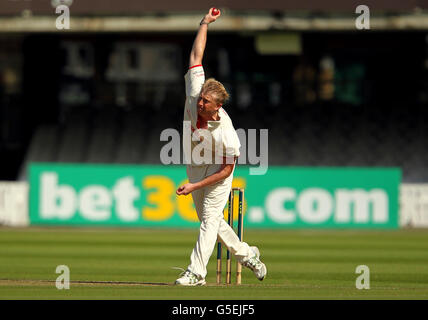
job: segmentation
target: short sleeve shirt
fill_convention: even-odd
[[[197,65],[190,68],[185,76],[186,99],[184,111],[184,123],[183,130],[190,129],[192,137],[190,143],[190,148],[185,145],[189,146],[189,141],[185,141],[190,137],[183,131],[183,146],[186,159],[191,159],[192,165],[197,165],[202,163],[195,163],[194,157],[190,157],[189,152],[193,152],[195,147],[201,149],[200,141],[200,137],[209,134],[212,142],[209,147],[205,144],[205,149],[212,153],[212,163],[214,163],[216,157],[221,157],[232,158],[237,157],[241,154],[239,150],[241,145],[237,134],[233,126],[231,119],[223,108],[219,108],[219,114],[220,120],[216,121],[208,121],[208,128],[205,130],[199,128],[198,123],[197,103],[199,98],[202,87],[205,81],[205,74],[202,65]]]

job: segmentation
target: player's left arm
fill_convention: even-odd
[[[233,170],[236,162],[228,163],[231,161],[227,161],[226,157],[223,157],[223,163],[219,170],[215,173],[209,176],[198,182],[194,183],[187,183],[179,187],[176,192],[177,195],[187,195],[192,192],[199,189],[212,185],[229,177]]]

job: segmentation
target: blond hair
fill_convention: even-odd
[[[203,84],[201,92],[203,93],[207,93],[213,95],[216,100],[216,102],[220,104],[224,104],[229,98],[229,95],[226,90],[222,83],[221,83],[213,78],[209,78]]]

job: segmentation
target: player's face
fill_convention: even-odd
[[[212,94],[204,92],[201,92],[197,105],[198,111],[198,115],[207,120],[214,120],[218,110],[221,106],[221,104],[218,104]]]

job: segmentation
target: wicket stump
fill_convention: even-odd
[[[243,212],[244,192],[244,188],[232,188],[232,189],[229,195],[228,212],[228,223],[233,230],[233,222],[234,200],[234,192],[237,191],[239,192],[238,221],[238,227],[237,234],[240,241],[243,241]],[[220,240],[217,245],[217,284],[221,284],[222,269],[221,271],[222,263],[222,245]],[[227,249],[226,259],[227,257],[226,266],[226,284],[231,284],[232,273],[231,258],[231,253]],[[237,261],[236,274],[236,284],[240,286],[242,279],[242,268],[241,264]]]

